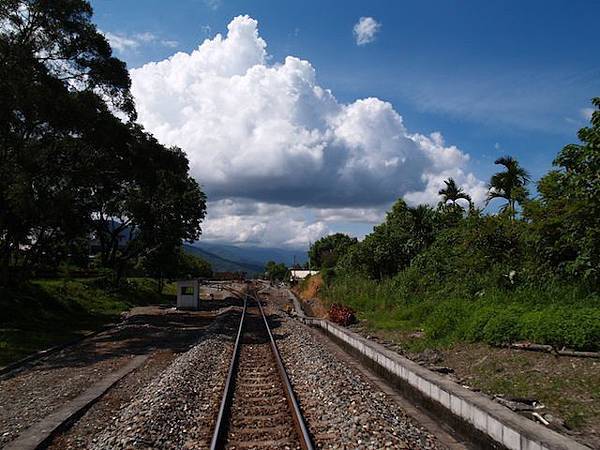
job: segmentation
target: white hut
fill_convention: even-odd
[[[196,280],[185,280],[177,281],[177,309],[187,309],[198,310],[199,308],[200,289],[199,284],[199,280],[195,279]]]

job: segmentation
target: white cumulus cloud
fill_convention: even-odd
[[[374,18],[370,17],[361,17],[358,22],[354,25],[353,30],[356,42],[357,45],[361,46],[372,42],[375,40],[377,32],[381,29],[381,24],[377,22]]]
[[[431,203],[438,202],[437,187],[445,176],[452,176],[477,198],[484,185],[467,171],[468,155],[454,146],[446,145],[440,133],[424,135],[407,130],[400,115],[389,103],[373,97],[358,100],[349,104],[339,102],[331,91],[318,85],[315,68],[307,61],[289,55],[281,62],[272,63],[267,52],[267,43],[259,36],[257,21],[247,16],[238,16],[230,22],[226,36],[220,34],[205,40],[191,53],[180,52],[162,61],[149,63],[131,71],[132,85],[140,122],[164,144],[181,146],[189,156],[192,175],[203,185],[212,203],[219,210],[209,215],[205,228],[206,235],[216,239],[238,238],[247,241],[273,240],[275,234],[280,243],[292,244],[309,240],[327,229],[325,217],[374,218],[382,208],[401,196]],[[225,214],[222,203],[234,198],[239,202],[278,206],[273,209],[254,209]]]
[[[250,201],[245,199],[225,199],[209,203],[207,220],[203,229],[204,239],[230,242],[230,243],[296,247],[302,247],[329,233],[329,229],[324,220],[307,220],[307,209],[300,207],[292,207],[285,205],[271,204]]]

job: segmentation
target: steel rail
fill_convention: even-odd
[[[271,350],[274,357],[283,386],[288,404],[300,442],[301,447],[305,450],[314,450],[314,445],[302,414],[277,346],[273,337],[270,327],[259,298],[250,294],[243,294],[236,290],[230,288],[229,291],[235,294],[244,295],[244,306],[233,353],[221,403],[210,447],[211,450],[218,450],[224,448],[229,424],[227,419],[229,415],[235,386],[235,373],[237,369],[241,344],[241,338],[243,331],[243,325],[247,310],[247,301],[249,297],[255,300],[258,306],[266,329],[269,337]]]
[[[241,345],[241,337],[243,332],[244,320],[246,315],[248,294],[244,294],[244,301],[241,320],[239,325],[233,352],[224,388],[224,391],[218,414],[214,431],[210,446],[211,450],[219,449],[224,447],[228,423],[227,417],[228,417],[233,395],[233,390]]]
[[[313,450],[314,447],[311,436],[305,422],[286,370],[275,341],[259,298],[256,296],[254,298],[258,305],[267,331],[269,336],[271,348],[277,365],[279,374],[283,385],[285,393],[300,440],[301,447],[305,450]]]

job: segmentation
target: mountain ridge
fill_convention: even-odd
[[[257,264],[248,263],[230,260],[192,245],[184,244],[184,250],[188,253],[197,256],[209,262],[214,272],[245,272],[250,275],[254,275],[262,273],[264,270],[264,266]]]

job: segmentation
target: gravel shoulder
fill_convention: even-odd
[[[177,355],[169,350],[159,350],[151,355],[143,365],[120,381],[104,395],[100,401],[96,403],[70,428],[53,439],[47,448],[55,450],[84,450],[90,448],[104,430],[112,418],[132,401],[139,392],[171,364]]]

